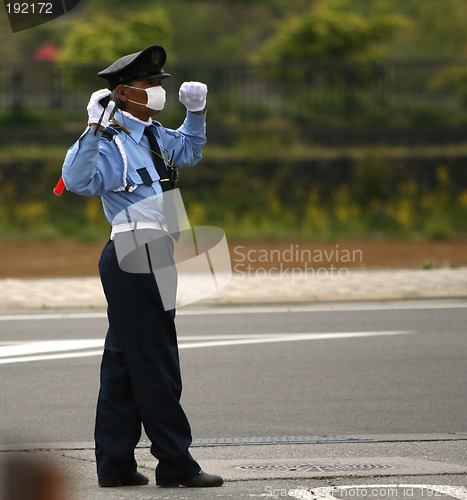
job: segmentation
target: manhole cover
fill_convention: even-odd
[[[329,463],[301,463],[297,464],[268,464],[246,465],[235,466],[236,469],[247,471],[296,472],[334,472],[338,471],[342,472],[351,471],[369,471],[385,469],[391,469],[392,465],[378,464],[363,464]]]

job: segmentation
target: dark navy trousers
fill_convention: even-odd
[[[156,471],[156,482],[161,484],[196,475],[200,471],[200,467],[190,454],[191,434],[190,425],[180,404],[182,387],[175,324],[175,310],[165,312],[153,273],[135,274],[122,271],[119,266],[113,241],[109,241],[103,250],[99,264],[99,270],[104,291],[108,304],[108,316],[109,324],[101,366],[101,382],[97,407],[95,434],[97,469],[98,476],[108,478],[127,478],[137,470],[134,451],[141,435],[142,424],[151,442],[151,452],[159,461]]]

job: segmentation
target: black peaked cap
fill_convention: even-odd
[[[108,86],[111,91],[119,85],[133,80],[159,77],[164,78],[170,77],[170,74],[164,72],[162,68],[166,60],[166,53],[163,46],[153,45],[146,48],[140,52],[124,56],[116,61],[107,68],[99,72],[98,76],[107,80],[109,84]]]

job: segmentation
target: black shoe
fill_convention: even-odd
[[[201,470],[197,475],[174,482],[165,484],[159,484],[159,486],[164,487],[175,487],[182,486],[195,488],[202,487],[216,487],[221,486],[224,482],[223,478],[217,475],[209,474]]]
[[[99,486],[104,487],[134,486],[145,485],[149,483],[149,478],[138,472],[135,472],[132,476],[122,479],[98,478],[98,482]]]

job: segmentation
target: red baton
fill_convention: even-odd
[[[61,196],[64,190],[65,186],[64,182],[62,177],[61,176],[55,187],[53,190],[53,193],[57,196]]]

